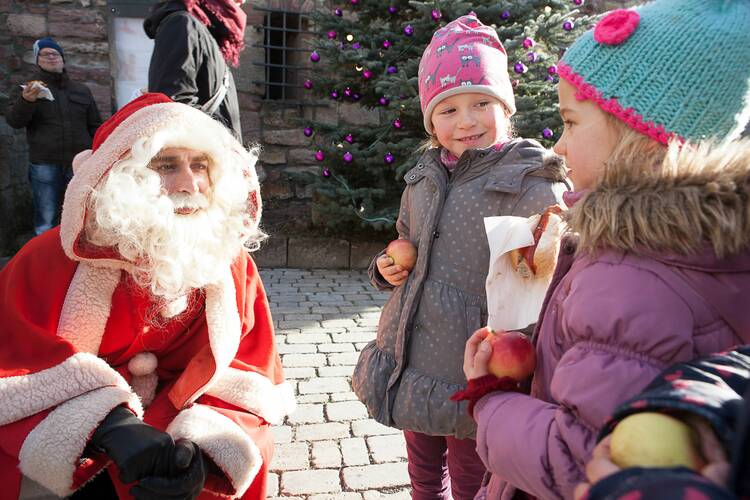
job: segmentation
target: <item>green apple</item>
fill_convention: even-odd
[[[698,449],[697,435],[691,427],[680,420],[671,416],[654,412],[644,412],[628,416],[617,425],[612,433],[610,448],[612,461],[621,468],[638,466],[643,467],[667,467],[684,466],[698,471],[706,464]]]

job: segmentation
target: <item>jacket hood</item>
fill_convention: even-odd
[[[181,11],[187,11],[184,5],[181,1],[175,0],[168,1],[156,4],[152,9],[150,16],[144,20],[144,30],[146,34],[150,39],[154,39],[159,26],[163,19],[174,12]]]
[[[579,250],[590,251],[606,248],[648,255],[673,265],[700,270],[750,271],[750,160],[750,141],[743,140],[721,144],[706,143],[696,146],[671,145],[660,169],[621,168],[610,169],[600,185],[583,197],[569,212],[569,227],[580,236]]]

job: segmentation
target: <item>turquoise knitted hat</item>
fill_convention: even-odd
[[[605,15],[594,29],[581,36],[565,53],[558,67],[559,75],[577,88],[579,98],[595,101],[605,111],[612,114],[636,130],[664,144],[672,138],[694,141],[709,137],[734,139],[739,136],[750,119],[750,0],[658,0],[636,9],[616,10]]]

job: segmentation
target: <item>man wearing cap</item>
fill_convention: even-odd
[[[226,128],[200,111],[160,94],[145,94],[122,108],[96,131],[92,148],[75,156],[73,178],[66,193],[61,225],[28,242],[0,273],[0,345],[0,475],[6,499],[23,497],[25,491],[43,488],[59,496],[84,493],[80,498],[113,498],[101,488],[115,488],[118,498],[217,498],[221,496],[258,500],[266,497],[266,476],[274,445],[269,425],[278,424],[295,409],[293,391],[283,378],[268,302],[256,267],[249,253],[265,236],[258,226],[262,206],[254,165],[258,155],[244,149]]]
[[[93,135],[101,122],[99,111],[90,90],[86,85],[71,80],[65,70],[64,50],[51,38],[47,37],[36,41],[33,46],[34,59],[38,67],[38,75],[21,88],[6,113],[7,123],[14,128],[26,128],[26,132],[29,151],[29,179],[31,184],[34,206],[34,232],[38,235],[54,226],[58,221],[63,192],[72,175],[71,165],[73,157],[79,152],[90,148]]]

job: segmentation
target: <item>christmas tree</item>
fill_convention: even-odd
[[[427,138],[422,124],[417,79],[419,61],[435,30],[462,15],[474,12],[483,23],[494,27],[508,54],[509,70],[516,96],[517,112],[513,121],[516,136],[536,139],[550,147],[562,129],[556,106],[556,64],[565,47],[592,24],[593,19],[579,10],[584,0],[545,0],[511,1],[481,0],[467,1],[349,0],[337,7],[316,12],[312,17],[319,35],[310,57],[315,69],[304,85],[312,95],[322,99],[357,103],[361,107],[379,110],[380,124],[371,126],[310,124],[303,133],[314,138],[314,155],[320,166],[318,174],[307,174],[314,187],[313,209],[318,223],[342,232],[358,228],[391,232],[397,216],[404,173],[414,165]]]

